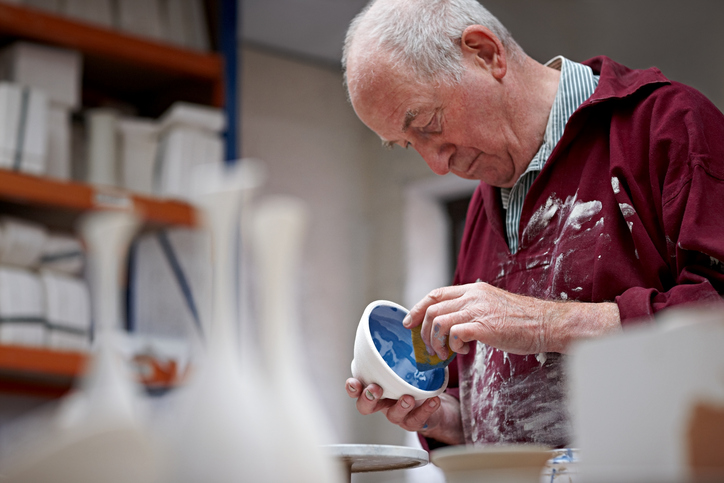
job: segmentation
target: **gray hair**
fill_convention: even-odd
[[[523,52],[505,27],[486,9],[476,0],[372,0],[354,19],[348,28],[343,51],[342,65],[346,78],[347,64],[351,50],[356,58],[373,56],[384,53],[393,64],[410,68],[419,81],[459,82],[463,72],[460,44],[463,31],[470,25],[482,25],[491,30],[501,41],[512,60]]]

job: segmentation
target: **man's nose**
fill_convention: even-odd
[[[415,148],[423,158],[434,173],[440,175],[446,175],[450,170],[450,160],[454,153],[455,149],[453,145],[449,144],[443,144],[427,142],[415,144]]]

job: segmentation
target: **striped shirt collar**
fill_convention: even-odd
[[[594,74],[590,67],[570,61],[562,56],[558,56],[549,61],[546,65],[561,71],[558,89],[552,105],[544,135],[543,143],[524,172],[512,188],[500,188],[501,197],[506,213],[506,229],[511,253],[517,252],[519,226],[522,210],[523,202],[533,182],[547,161],[555,146],[562,136],[567,122],[570,117],[580,105],[592,95],[598,84],[599,77]]]

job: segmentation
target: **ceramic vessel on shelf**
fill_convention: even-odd
[[[552,455],[550,448],[534,445],[504,445],[502,446],[474,447],[470,446],[451,446],[433,450],[431,454],[431,462],[443,470],[447,483],[540,483],[543,469],[546,463]]]
[[[86,216],[82,222],[80,230],[88,248],[91,287],[94,297],[93,309],[96,337],[87,373],[80,378],[78,388],[60,401],[58,411],[48,427],[43,428],[42,438],[15,460],[11,468],[4,468],[4,482],[50,481],[64,483],[119,482],[156,482],[161,474],[157,448],[147,430],[145,406],[138,387],[122,354],[120,322],[122,313],[119,293],[125,261],[131,239],[140,222],[133,214],[125,212],[97,212]]]
[[[383,398],[398,399],[404,395],[411,395],[418,401],[436,396],[446,389],[449,376],[448,368],[438,368],[428,371],[419,371],[416,367],[411,332],[401,324],[408,311],[400,305],[389,301],[379,300],[369,304],[364,311],[358,326],[354,347],[354,358],[351,364],[352,375],[366,385],[375,383],[383,388]]]

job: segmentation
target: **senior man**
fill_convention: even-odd
[[[538,443],[558,447],[570,444],[569,420],[566,414],[564,356],[572,341],[614,333],[633,322],[648,319],[667,307],[694,302],[719,302],[724,291],[724,230],[720,213],[724,205],[724,115],[696,90],[668,80],[658,69],[632,70],[601,56],[578,64],[560,56],[544,65],[527,56],[497,19],[475,0],[375,0],[355,18],[348,31],[344,53],[345,79],[351,103],[360,119],[387,144],[415,148],[436,174],[449,173],[481,181],[470,202],[454,286],[436,289],[412,308],[404,324],[409,327],[422,324],[423,338],[430,349],[445,358],[448,343],[457,353],[458,387],[417,407],[408,395],[396,401],[381,399],[381,387],[349,378],[346,388],[362,414],[384,411],[388,420],[408,430],[420,432],[432,444]]]

